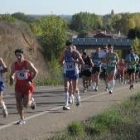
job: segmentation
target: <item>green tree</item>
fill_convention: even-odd
[[[136,37],[132,45],[132,49],[133,47],[135,51],[139,56],[140,54],[140,40],[137,38]]]
[[[23,13],[19,12],[15,12],[17,13],[12,14],[13,17],[19,20],[26,21],[24,22],[29,22],[29,17]]]
[[[81,12],[72,16],[72,20],[70,24],[70,29],[77,31],[85,30],[87,31],[91,29],[96,29],[101,26],[102,26],[102,18],[94,14],[93,14],[86,12]]]
[[[65,22],[59,17],[52,15],[53,16],[49,16],[41,18],[38,22],[42,31],[42,35],[40,39],[41,42],[44,49],[44,53],[46,57],[50,60],[53,58],[57,58],[59,54],[62,50],[64,46],[64,44],[67,38],[66,31],[67,27]]]
[[[9,14],[5,14],[1,16],[1,20],[4,20],[12,22],[16,20],[16,19]]]

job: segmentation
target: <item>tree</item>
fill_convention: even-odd
[[[102,18],[94,14],[91,14],[87,12],[81,12],[72,16],[72,20],[70,24],[70,29],[78,31],[85,30],[87,31],[91,29],[96,29],[100,27],[101,25],[102,27]]]
[[[18,12],[11,15],[13,16],[13,17],[19,20],[26,21],[24,22],[29,22],[29,20],[28,15],[27,17],[24,13]]]
[[[44,17],[37,21],[40,26],[40,27],[42,31],[42,35],[40,39],[40,41],[44,49],[44,51],[45,57],[47,57],[50,61],[53,57],[56,58],[57,58],[59,54],[62,50],[64,46],[64,44],[67,38],[66,31],[67,27],[65,22],[59,17],[52,15],[53,16],[48,16]]]
[[[137,38],[135,38],[134,43],[133,41],[132,47],[139,56],[140,54],[140,40]]]

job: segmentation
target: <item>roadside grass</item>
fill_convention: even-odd
[[[63,79],[62,68],[59,64],[57,59],[53,59],[49,62],[48,66],[49,64],[49,73],[46,77],[44,74],[44,77],[39,79],[39,80],[36,81],[36,85],[39,86],[54,85],[52,86],[62,85],[63,83]]]
[[[75,121],[68,125],[67,129],[61,133],[60,133],[49,139],[50,140],[140,140],[140,93],[139,93],[132,96],[128,99],[119,104],[115,104],[115,105],[107,109],[102,113],[95,116],[91,117],[86,120],[81,122]]]

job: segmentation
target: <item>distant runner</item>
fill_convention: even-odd
[[[119,76],[120,79],[119,79],[122,84],[126,84],[126,75],[127,67],[126,63],[124,59],[121,59],[117,66],[117,70],[119,70],[117,72]]]
[[[84,90],[83,88],[83,92],[85,92],[89,89],[88,88],[91,84],[91,73],[93,65],[93,63],[91,59],[86,53],[87,52],[83,52],[82,56],[82,60],[83,59],[85,64],[82,65],[81,72],[83,84]]]
[[[92,61],[94,64],[94,66],[92,68],[92,86],[93,90],[98,91],[99,83],[99,77],[101,70],[101,64],[100,51],[100,47],[97,47],[96,50],[96,52],[92,53],[91,56]]]
[[[107,81],[109,93],[112,94],[115,83],[115,78],[116,70],[116,66],[119,60],[118,54],[113,51],[113,47],[114,48],[110,43],[108,46],[108,52],[105,59],[106,59],[107,67],[106,72],[107,70]]]
[[[139,58],[137,54],[135,53],[133,47],[132,49],[131,47],[130,52],[126,57],[125,59],[127,63],[127,72],[129,77],[130,87],[129,88],[130,90],[134,88],[135,77],[136,69],[137,62],[139,61]]]

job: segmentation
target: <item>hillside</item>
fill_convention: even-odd
[[[46,75],[47,75],[47,65],[45,61],[44,60],[42,53],[43,51],[41,47],[34,36],[33,35],[29,27],[24,22],[16,21],[17,22],[0,21],[0,57],[2,57],[8,67],[9,68],[10,68],[12,61],[13,63],[16,59],[14,53],[15,49],[20,48],[21,48],[24,50],[26,58],[27,58],[32,62],[33,62],[39,71],[39,73],[37,79],[40,79]],[[9,73],[9,71],[5,76],[6,83],[8,81]]]

